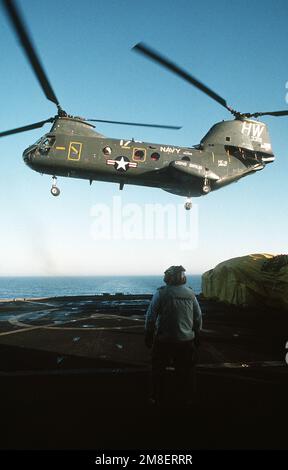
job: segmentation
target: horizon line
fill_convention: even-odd
[[[131,274],[127,273],[129,274],[10,274],[4,275],[0,274],[0,279],[2,278],[15,277],[48,277],[113,277],[129,277],[129,276],[133,277],[158,276],[164,276],[164,273],[144,274]],[[199,275],[199,276],[203,274],[204,273],[187,273],[188,276]]]

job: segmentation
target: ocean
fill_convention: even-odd
[[[115,294],[115,293],[132,294],[146,294],[154,293],[157,287],[163,286],[163,276],[93,276],[50,277],[0,277],[0,299],[29,298],[80,295],[90,295],[106,293]],[[187,284],[193,288],[196,294],[201,293],[201,275],[191,275],[187,277]]]

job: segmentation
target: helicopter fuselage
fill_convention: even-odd
[[[121,189],[127,184],[161,188],[172,193],[189,197],[200,196],[229,184],[251,173],[264,168],[265,164],[274,160],[265,124],[254,121],[224,121],[213,126],[197,147],[182,147],[164,144],[145,143],[140,141],[108,138],[96,132],[93,126],[79,118],[59,117],[55,121],[50,131],[33,145],[26,149],[23,154],[24,161],[35,171],[50,175],[86,179],[91,182],[95,180],[108,182],[119,183]]]

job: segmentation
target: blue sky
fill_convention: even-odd
[[[243,112],[287,109],[286,95],[288,91],[287,27],[288,1],[229,1],[147,0],[143,2],[132,0],[60,0],[17,0],[20,6],[47,73],[62,107],[70,114],[103,119],[174,124],[184,126],[180,131],[173,131],[99,124],[96,130],[111,137],[188,146],[198,143],[214,123],[231,117],[225,109],[176,76],[130,51],[137,42],[144,41],[182,66],[225,98],[231,106]],[[195,210],[189,222],[193,240],[190,248],[183,249],[178,238],[143,239],[118,237],[96,240],[93,236],[93,206],[104,205],[113,213],[113,198],[121,196],[122,207],[135,203],[143,216],[146,204],[183,206],[184,199],[159,190],[130,186],[120,193],[117,185],[96,182],[90,187],[87,181],[59,178],[60,198],[50,196],[51,179],[30,170],[22,161],[22,151],[50,129],[48,125],[41,129],[4,138],[0,141],[1,177],[0,194],[1,210],[0,275],[135,274],[159,274],[170,264],[183,264],[190,273],[201,273],[228,258],[256,252],[287,253],[288,211],[287,185],[288,163],[288,118],[267,117],[262,120],[268,125],[276,160],[263,171],[205,197],[194,199]],[[47,101],[1,8],[0,12],[1,76],[1,126],[3,130],[42,120],[54,115],[56,110],[53,104]]]

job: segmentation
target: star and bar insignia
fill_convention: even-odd
[[[137,167],[137,163],[131,162],[130,161],[128,157],[124,156],[120,156],[113,159],[109,159],[105,162],[109,165],[113,165],[116,170],[121,172],[125,171],[125,172],[130,168],[132,167],[133,168]]]

